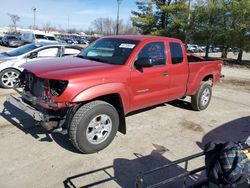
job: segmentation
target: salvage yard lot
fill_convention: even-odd
[[[97,182],[105,178],[109,178],[108,173],[116,179],[99,185],[99,187],[132,187],[138,171],[156,167],[171,161],[202,151],[202,147],[207,141],[216,139],[227,140],[237,140],[245,138],[250,135],[250,69],[224,66],[223,71],[225,77],[220,84],[213,88],[213,96],[210,105],[206,110],[199,112],[192,111],[188,96],[184,101],[180,100],[156,106],[145,110],[141,113],[135,113],[131,114],[126,118],[127,122],[127,135],[118,134],[110,146],[96,154],[86,155],[78,153],[67,139],[67,135],[62,135],[58,133],[48,133],[35,123],[32,118],[26,115],[9,104],[5,100],[7,95],[12,94],[16,95],[13,90],[8,90],[0,89],[0,158],[0,187],[63,187],[63,181],[69,177],[108,166],[113,165],[107,172],[99,171],[90,175],[77,178],[74,182],[76,186],[82,186],[90,183]],[[202,164],[202,159],[194,161],[189,168],[195,168]],[[17,118],[13,118],[11,114],[15,114]]]

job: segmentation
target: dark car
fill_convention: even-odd
[[[25,43],[17,37],[13,35],[5,35],[2,39],[2,43],[4,46],[13,47],[18,47],[23,45]]]
[[[2,45],[2,42],[3,36],[0,36],[0,45]]]

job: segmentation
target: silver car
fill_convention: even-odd
[[[3,36],[2,41],[2,45],[10,47],[18,47],[23,45],[24,43],[24,42],[16,37],[17,36],[11,35],[5,35],[7,36]]]
[[[24,70],[21,66],[25,63],[30,62],[34,62],[35,64],[35,60],[47,58],[52,58],[61,57],[69,55],[75,55],[79,54],[82,48],[78,46],[74,45],[61,44],[55,43],[57,44],[41,42],[39,43],[34,43],[28,44],[10,51],[6,52],[0,54],[0,87],[7,88],[13,88],[15,85],[21,72]]]

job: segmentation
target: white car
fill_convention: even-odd
[[[38,59],[49,58],[61,57],[69,55],[75,55],[79,54],[82,48],[74,45],[56,44],[40,42],[41,43],[32,43],[15,49],[10,51],[6,52],[0,54],[0,87],[7,88],[13,88],[15,85],[21,72],[23,71],[23,68],[20,66],[24,64],[24,63],[31,62]]]

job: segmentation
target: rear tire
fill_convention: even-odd
[[[6,69],[1,72],[0,73],[0,86],[3,88],[13,88],[15,87],[18,80],[18,78],[20,74],[20,72],[18,70],[14,69]]]
[[[191,100],[192,108],[197,111],[199,111],[203,110],[207,108],[211,100],[212,94],[212,89],[210,84],[205,82],[202,82],[196,94],[192,96],[191,95]]]
[[[88,103],[82,106],[77,110],[72,119],[70,123],[69,132],[69,137],[73,145],[80,151],[87,154],[93,153],[103,149],[111,143],[115,136],[117,132],[119,125],[119,116],[117,110],[110,104],[103,101],[96,100]]]

